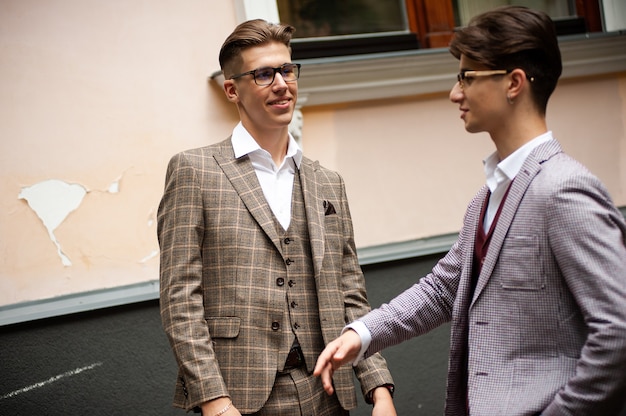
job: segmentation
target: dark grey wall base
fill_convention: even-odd
[[[0,416],[30,416],[35,415],[58,416],[182,416],[186,413],[171,406],[176,367],[170,348],[161,326],[157,300],[150,301],[0,327]],[[429,416],[442,415],[449,344],[449,326],[445,325],[430,333],[383,351],[396,383],[395,400],[399,416]],[[438,259],[439,254],[424,257],[364,266],[370,303],[377,307],[410,286],[429,271]],[[360,398],[359,407],[351,416],[371,416],[371,407]]]
[[[75,416],[184,415],[185,411],[174,409],[171,405],[176,368],[173,356],[161,326],[157,300],[150,301],[0,327],[0,416],[30,416],[34,415],[61,416]],[[431,334],[390,349],[384,353],[397,383],[396,399],[399,415],[431,415],[442,414],[448,346],[448,328],[442,328]],[[371,304],[377,306],[413,283],[416,277],[432,266],[436,258],[418,259],[364,266]],[[371,416],[371,407],[361,399],[359,407],[352,416]]]
[[[176,372],[174,360],[161,327],[157,300],[143,303],[15,325],[0,328],[0,348],[2,355],[0,366],[0,415],[12,416],[31,415],[65,416],[80,415],[100,416],[159,415],[185,415],[170,406]]]

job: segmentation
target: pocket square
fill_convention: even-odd
[[[325,210],[325,216],[336,214],[336,211],[333,205],[330,201],[324,200],[323,202],[323,206]]]

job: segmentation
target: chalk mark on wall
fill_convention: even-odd
[[[47,385],[55,382],[63,378],[73,376],[81,373],[87,371],[91,370],[102,365],[102,362],[97,362],[87,366],[74,369],[58,375],[52,377],[44,381],[40,382],[34,384],[14,391],[4,395],[0,397],[0,400],[2,400],[13,397],[31,390],[43,387]]]

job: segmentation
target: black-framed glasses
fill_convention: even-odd
[[[462,90],[465,87],[466,79],[470,79],[478,77],[483,77],[501,75],[505,75],[513,71],[511,70],[461,70],[457,75],[457,80]]]
[[[301,64],[297,63],[286,63],[278,67],[263,67],[232,76],[228,79],[236,79],[248,75],[252,75],[256,84],[260,86],[266,86],[271,85],[274,81],[276,73],[280,72],[281,76],[285,82],[294,82],[299,79]]]

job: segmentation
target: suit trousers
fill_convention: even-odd
[[[272,391],[268,400],[261,410],[249,416],[346,416],[350,413],[342,408],[336,395],[329,396],[323,389],[320,378],[308,373],[305,365],[292,370],[278,373]]]

